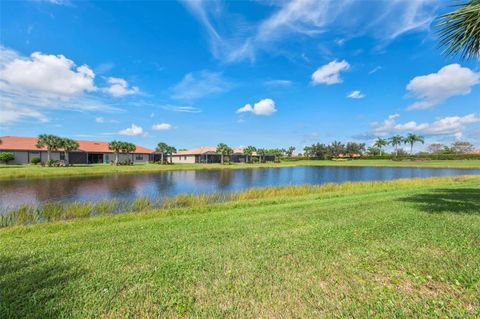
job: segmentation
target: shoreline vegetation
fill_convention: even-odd
[[[175,199],[169,208],[56,222],[27,226],[0,228],[0,308],[5,317],[29,317],[33,318],[64,317],[112,318],[125,317],[205,317],[213,318],[238,317],[238,312],[247,317],[369,317],[373,315],[384,317],[478,317],[480,310],[478,283],[480,274],[480,179],[478,175],[376,182],[254,189],[234,195],[231,201],[214,203],[192,197],[187,200]]]
[[[283,161],[279,163],[270,162],[268,163],[256,163],[240,164],[236,163],[226,164],[172,164],[168,165],[152,164],[137,164],[129,166],[117,166],[105,164],[76,165],[69,167],[45,167],[33,165],[0,165],[0,180],[4,180],[22,178],[40,178],[59,177],[92,176],[115,174],[144,173],[153,173],[165,171],[188,170],[231,169],[268,168],[298,166],[358,166],[415,167],[438,168],[480,168],[480,160],[475,159],[469,160],[439,160],[417,161],[396,161],[380,159],[356,159],[354,160],[313,160]]]
[[[209,205],[221,203],[239,203],[262,199],[305,196],[314,194],[320,196],[317,198],[326,198],[358,193],[379,192],[389,192],[393,186],[397,189],[406,188],[425,187],[431,183],[436,187],[436,183],[466,181],[480,181],[480,176],[465,176],[404,179],[385,181],[333,183],[321,185],[302,185],[259,188],[253,188],[238,192],[224,193],[194,194],[180,194],[176,196],[159,199],[147,197],[139,197],[132,200],[123,200],[115,199],[96,202],[52,202],[38,206],[26,204],[0,215],[0,228],[14,226],[29,225],[61,221],[66,221],[94,217],[133,213],[167,211],[182,208],[201,208]]]

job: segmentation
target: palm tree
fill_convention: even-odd
[[[38,148],[42,148],[46,146],[47,148],[47,161],[51,161],[51,151],[55,151],[62,146],[62,139],[59,137],[54,135],[48,134],[42,134],[38,136],[38,140],[36,146]]]
[[[228,154],[231,149],[229,146],[224,143],[219,143],[217,146],[216,153],[220,153],[221,155],[221,164],[224,164],[224,156]]]
[[[166,153],[167,154],[168,154],[170,158],[170,162],[172,165],[173,161],[173,154],[177,152],[176,148],[172,146],[167,146]]]
[[[78,150],[79,146],[79,143],[73,139],[63,138],[61,142],[61,147],[63,148],[65,156],[65,160],[66,164],[69,164],[69,152],[76,150]]]
[[[456,10],[439,17],[439,23],[436,25],[440,27],[439,33],[440,37],[440,46],[445,47],[444,54],[451,55],[460,54],[462,59],[476,58],[480,57],[480,0],[472,0],[455,5]]]
[[[395,155],[397,158],[398,154],[398,146],[402,144],[404,142],[404,138],[403,137],[399,135],[396,135],[389,138],[389,142],[395,149]]]
[[[244,148],[243,152],[246,156],[246,161],[247,163],[251,162],[252,157],[254,152],[256,152],[256,148],[253,146],[246,146],[248,147]]]
[[[259,156],[259,162],[262,163],[264,159],[264,157],[267,153],[267,150],[262,148],[258,149],[257,148],[257,153]]]
[[[373,146],[379,149],[380,149],[380,155],[383,155],[383,147],[387,146],[388,145],[388,141],[387,140],[382,138],[378,138],[374,143]]]
[[[129,157],[128,155],[131,153],[135,152],[136,148],[136,145],[132,143],[124,142],[123,143],[122,152],[127,154],[127,157]],[[133,163],[133,160],[132,161]]]
[[[165,143],[161,142],[159,142],[156,148],[156,151],[161,153],[161,164],[164,164],[164,155],[166,152],[169,146]]]
[[[124,148],[124,142],[113,140],[115,141],[110,142],[108,146],[109,150],[112,150],[115,154],[115,165],[118,165],[119,155],[119,154]]]
[[[423,136],[418,135],[411,133],[410,132],[404,140],[405,145],[406,144],[410,144],[410,155],[411,155],[413,151],[413,147],[414,143],[419,142],[423,144],[424,144],[424,140]]]

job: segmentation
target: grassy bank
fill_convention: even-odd
[[[454,177],[373,183],[330,185],[319,187],[288,187],[245,192],[234,201],[214,204],[202,203],[187,207],[112,216],[104,216],[67,222],[0,229],[0,314],[6,318],[27,317],[109,318],[128,317],[203,317],[473,317],[480,316],[480,177]]]
[[[164,171],[181,170],[227,169],[237,169],[267,167],[281,167],[309,165],[310,166],[381,166],[414,167],[432,167],[443,168],[447,167],[458,168],[480,168],[480,160],[442,160],[436,161],[414,162],[407,161],[402,162],[387,160],[363,160],[341,161],[304,160],[298,161],[275,163],[251,164],[233,164],[229,165],[213,164],[179,164],[169,165],[147,164],[139,164],[131,166],[116,166],[100,164],[86,165],[78,165],[71,167],[45,167],[30,165],[0,165],[0,179],[27,178],[40,178],[62,176],[86,176],[101,175],[123,173],[148,173]]]

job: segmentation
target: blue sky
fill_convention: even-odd
[[[182,148],[226,143],[232,146],[286,147],[292,145],[300,149],[310,143],[353,140],[369,143],[375,138],[413,132],[426,136],[428,142],[450,143],[456,139],[468,140],[480,147],[480,64],[478,60],[462,61],[454,57],[445,57],[439,49],[434,20],[451,2],[430,0],[380,1],[221,1],[53,1],[3,1],[0,12],[0,134],[28,136],[49,133],[80,139],[103,140],[121,139],[153,148],[160,140]]]

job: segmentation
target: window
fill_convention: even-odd
[[[143,155],[141,155],[137,154],[136,156],[135,154],[135,160],[143,160]]]
[[[184,160],[187,160],[187,156],[184,156]]]
[[[65,158],[65,154],[66,153],[62,152],[60,154],[60,160],[63,160],[64,162]]]

